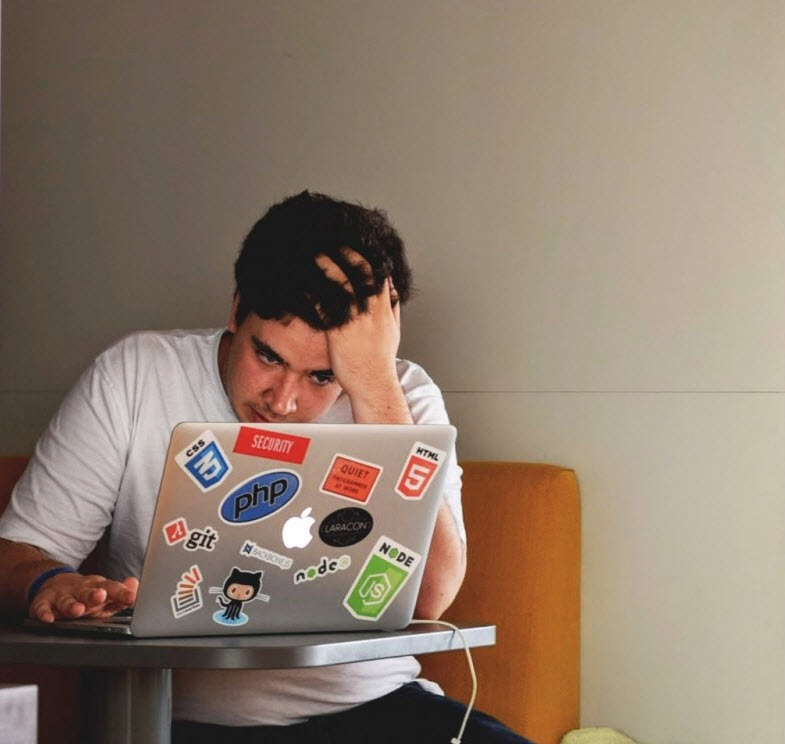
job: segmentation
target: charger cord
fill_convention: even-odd
[[[462,641],[467,660],[472,682],[472,692],[458,734],[450,740],[450,744],[461,744],[462,739],[467,722],[475,701],[478,687],[478,683],[473,661],[469,646],[463,633],[460,628],[453,624],[442,620],[422,620],[412,619],[411,624],[435,624],[444,626],[449,628],[456,632]]]

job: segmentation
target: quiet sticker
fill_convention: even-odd
[[[417,441],[413,446],[411,451],[402,471],[395,489],[400,496],[407,499],[418,500],[422,498],[435,474],[447,457],[445,452]]]
[[[311,440],[308,438],[272,431],[243,426],[239,432],[233,450],[236,453],[287,462],[300,464],[304,461]]]
[[[383,469],[381,466],[338,454],[334,458],[320,489],[324,493],[363,503],[368,501]]]

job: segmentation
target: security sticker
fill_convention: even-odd
[[[180,542],[186,538],[189,532],[186,520],[182,517],[171,521],[164,525],[162,529],[166,543],[171,546]]]
[[[400,496],[407,499],[418,500],[422,498],[435,474],[447,457],[446,452],[420,442],[415,442],[402,471],[395,489]]]
[[[293,583],[296,585],[307,581],[311,581],[348,568],[351,564],[351,558],[347,553],[337,558],[330,558],[323,556],[317,565],[311,566],[305,569],[301,569],[295,572],[293,578]]]
[[[257,558],[258,560],[276,565],[283,570],[288,570],[293,565],[293,559],[279,554],[266,548],[261,547],[251,540],[247,539],[239,551],[241,555]]]
[[[201,571],[197,565],[192,565],[188,570],[181,575],[181,579],[177,586],[175,594],[170,597],[171,607],[176,620],[199,609],[203,606],[203,600],[199,584],[203,581]]]
[[[322,542],[333,547],[344,547],[356,544],[365,538],[371,531],[373,527],[373,518],[369,512],[359,507],[346,507],[332,512],[321,522],[318,533]]]
[[[243,570],[235,566],[226,578],[222,587],[210,587],[209,594],[219,594],[215,601],[224,609],[218,611],[213,614],[213,619],[216,623],[227,626],[238,626],[246,624],[250,618],[243,610],[245,604],[254,600],[270,602],[270,596],[260,592],[264,572],[260,570],[255,572]]]
[[[378,621],[419,564],[421,556],[388,537],[382,536],[377,542],[344,600],[343,604],[355,618],[372,621]]]
[[[211,430],[206,430],[174,457],[176,461],[202,491],[206,492],[219,485],[231,471],[232,466]]]
[[[337,496],[362,503],[366,503],[370,498],[381,473],[383,469],[381,466],[336,453],[320,489],[324,493]]]
[[[301,464],[304,460],[311,441],[310,438],[250,427],[241,426],[233,450],[236,453],[287,462]]]

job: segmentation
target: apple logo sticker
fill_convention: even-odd
[[[285,523],[282,530],[282,538],[284,545],[288,548],[304,548],[310,543],[313,537],[310,530],[316,519],[310,515],[313,508],[309,507],[302,511],[299,517],[291,517]]]

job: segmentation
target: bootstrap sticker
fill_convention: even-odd
[[[376,622],[383,614],[419,564],[421,556],[389,538],[382,536],[377,542],[344,600],[343,604],[354,617]]]
[[[395,489],[400,496],[407,499],[418,500],[422,498],[435,474],[447,457],[445,452],[417,441],[413,446],[411,451],[402,471]]]
[[[365,503],[369,500],[383,468],[380,466],[343,455],[337,454],[334,458],[320,489],[323,493],[337,496],[359,502]]]
[[[225,455],[213,433],[209,430],[205,430],[202,434],[176,455],[175,460],[201,490],[206,492],[219,485],[231,471],[232,467],[230,462]]]

